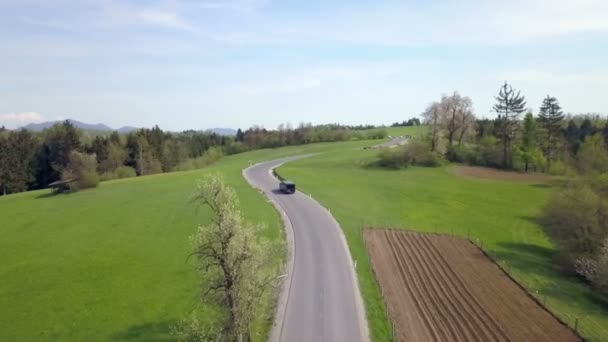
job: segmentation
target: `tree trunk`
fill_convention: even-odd
[[[508,143],[506,134],[503,134],[503,168],[507,169],[508,167]]]

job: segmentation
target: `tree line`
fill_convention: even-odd
[[[190,130],[177,133],[163,131],[157,126],[150,129],[142,129],[126,134],[113,133],[104,135],[89,136],[66,120],[40,132],[0,129],[0,193],[7,194],[45,188],[51,183],[62,180],[69,181],[78,181],[72,184],[72,189],[96,186],[99,181],[146,175],[164,172],[181,171],[207,166],[224,156],[256,149],[321,142],[385,138],[387,134],[384,129],[366,129],[374,126],[353,126],[300,124],[296,129],[287,124],[281,124],[277,130],[270,130],[257,126],[244,130],[238,129],[236,137],[224,136],[211,132]]]
[[[424,139],[428,145],[428,149],[451,161],[510,170],[514,170],[543,172],[561,175],[597,171],[605,173],[607,165],[590,162],[598,156],[601,161],[606,149],[597,147],[608,144],[608,121],[598,115],[566,115],[562,109],[557,98],[547,95],[543,100],[536,115],[528,108],[525,96],[505,82],[500,88],[492,111],[497,115],[495,119],[480,119],[475,116],[471,99],[456,92],[450,95],[443,95],[439,101],[432,102],[422,114],[425,124],[429,126],[429,133]]]

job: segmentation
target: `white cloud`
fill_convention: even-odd
[[[192,30],[193,27],[183,18],[176,13],[171,11],[166,10],[150,9],[144,9],[139,13],[139,17],[148,23],[157,25],[169,28],[173,28],[185,30]]]
[[[41,122],[45,121],[44,116],[36,112],[24,112],[20,113],[8,113],[0,114],[0,126],[6,126],[10,128],[14,128],[19,127],[26,124],[33,123]]]

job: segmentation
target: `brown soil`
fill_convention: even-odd
[[[467,177],[490,179],[511,181],[532,182],[546,182],[550,181],[552,177],[546,174],[538,173],[527,173],[511,171],[506,171],[483,167],[469,166],[458,166],[456,169],[457,174]]]
[[[554,317],[512,280],[493,262],[468,240],[442,235],[393,230],[366,230],[364,236],[371,258],[374,271],[383,291],[395,329],[396,340],[403,341],[581,341],[580,337]]]

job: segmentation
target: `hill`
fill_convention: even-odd
[[[80,129],[86,130],[97,131],[114,131],[111,127],[101,123],[93,124],[86,123],[71,119],[67,119],[67,121],[71,122],[74,126]],[[54,121],[49,121],[41,123],[32,123],[20,128],[37,132],[40,132],[51,127],[57,123],[62,122],[62,120],[58,120]]]
[[[127,134],[140,128],[131,126],[124,126],[117,129],[112,128],[105,124],[101,123],[94,124],[86,123],[77,120],[69,119],[66,120],[70,122],[76,127],[83,130],[89,131],[106,132],[117,131],[122,134]],[[61,122],[64,120],[56,120],[54,121],[49,121],[41,123],[32,123],[21,127],[21,128],[32,131],[36,132],[40,132],[51,127],[56,124]],[[207,131],[213,132],[220,135],[228,136],[232,136],[236,135],[237,130],[229,128],[212,128]]]

